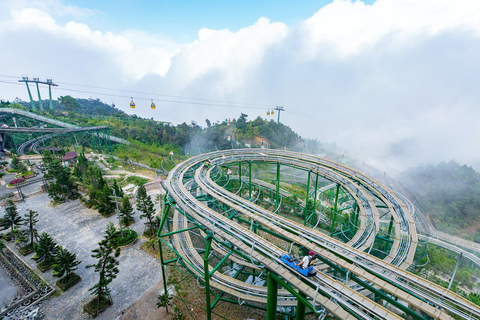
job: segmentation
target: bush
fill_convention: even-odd
[[[120,246],[124,246],[129,244],[136,240],[137,236],[137,234],[134,230],[127,228],[128,229],[124,229],[123,232],[124,236],[122,238],[121,233],[121,231],[119,230],[117,231],[119,236],[118,235],[117,245]]]
[[[10,186],[14,186],[21,183],[25,181],[25,179],[23,178],[16,178],[18,179],[14,179],[7,184]]]
[[[126,180],[128,183],[132,183],[137,185],[138,186],[143,185],[148,182],[148,179],[131,175],[133,176],[129,176]]]

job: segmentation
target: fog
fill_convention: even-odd
[[[311,17],[294,25],[271,21],[266,17],[259,17],[258,21],[239,30],[199,30],[198,39],[190,43],[176,42],[145,30],[130,30],[127,25],[124,33],[99,32],[76,20],[75,15],[61,17],[49,8],[35,3],[7,1],[0,5],[0,41],[2,48],[0,63],[0,98],[12,100],[16,97],[27,100],[26,87],[12,84],[17,80],[4,75],[51,77],[61,85],[53,91],[56,96],[69,94],[75,97],[95,97],[107,102],[115,101],[117,107],[129,113],[135,112],[139,116],[177,123],[195,121],[204,127],[206,117],[213,122],[227,118],[238,118],[242,112],[248,114],[250,120],[265,114],[268,108],[280,105],[287,110],[280,116],[282,121],[303,137],[336,144],[349,156],[371,163],[390,166],[400,170],[418,164],[454,160],[480,169],[480,146],[475,140],[479,136],[480,94],[476,87],[480,79],[480,4],[476,1],[439,1],[379,0],[369,7],[358,1],[339,0],[312,13]],[[52,5],[72,11],[62,1],[53,1]],[[137,108],[129,109],[130,96],[135,96]],[[154,94],[189,97],[196,100],[152,95]],[[155,99],[157,110],[149,109],[151,98]],[[174,103],[162,100],[180,100],[193,103]],[[103,88],[80,87],[71,84],[82,84]],[[226,102],[203,101],[197,99],[221,100]]]

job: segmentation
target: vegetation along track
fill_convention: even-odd
[[[414,221],[405,203],[390,190],[374,180],[353,169],[320,157],[281,150],[259,149],[238,149],[213,152],[193,157],[177,165],[170,173],[163,185],[176,208],[172,221],[172,231],[184,230],[196,225],[213,236],[213,250],[219,255],[237,264],[255,268],[265,274],[271,271],[309,299],[316,313],[324,311],[342,319],[399,319],[398,310],[414,318],[452,319],[452,315],[467,319],[480,319],[480,310],[476,305],[454,293],[405,270],[412,263],[418,241]],[[249,200],[227,190],[214,181],[221,173],[224,167],[249,166],[266,163],[275,164],[314,173],[341,186],[358,205],[360,224],[354,237],[346,244],[312,228],[257,205],[253,196]],[[319,272],[315,277],[304,277],[284,264],[279,257],[289,252],[256,233],[253,226],[260,226],[290,244],[290,250],[294,247],[302,247],[316,252],[322,265],[335,272]],[[211,286],[243,301],[260,304],[266,304],[268,288],[241,281],[230,274],[218,272],[214,273],[214,266],[209,265],[209,271],[212,275]],[[191,273],[200,278],[204,272],[204,263],[200,251],[196,248],[189,232],[180,232],[171,234],[171,243]],[[380,216],[377,207],[382,207],[390,213],[395,226],[395,233],[389,254],[383,260],[368,253],[379,231]],[[278,290],[278,305],[285,307],[296,305],[296,299],[286,290]],[[252,185],[251,177],[237,177],[247,185]],[[371,299],[374,294],[380,295],[383,300]],[[385,301],[397,308],[388,308],[384,306]],[[204,164],[209,158],[212,164],[207,168]],[[214,201],[222,205],[215,207],[210,204]],[[240,216],[251,224],[241,223]],[[339,278],[338,274],[343,274],[345,278]]]

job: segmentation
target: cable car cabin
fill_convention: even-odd
[[[115,108],[115,103],[113,101],[111,106],[113,107],[111,108]]]
[[[270,111],[267,111],[267,116],[271,115],[270,114]]]
[[[314,269],[312,265],[315,260],[315,257],[314,259],[310,261],[310,264],[308,268],[304,269],[303,268],[302,266],[298,266],[298,261],[299,260],[294,257],[287,254],[285,254],[280,257],[282,261],[283,262],[290,267],[296,271],[304,276],[311,277],[315,276],[317,273]]]
[[[206,168],[209,168],[211,164],[211,161],[210,160],[206,160],[204,165],[205,165]]]
[[[153,101],[153,98],[151,101],[151,109],[155,109],[156,107]]]
[[[272,109],[271,114],[272,115],[274,115],[274,111]]]
[[[132,102],[130,102],[130,106],[131,108],[135,108],[135,104],[132,100]]]

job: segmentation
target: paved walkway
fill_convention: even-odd
[[[102,239],[107,224],[111,221],[117,224],[117,217],[103,218],[97,211],[86,208],[77,200],[68,202],[54,207],[50,204],[47,194],[41,195],[26,199],[26,203],[17,204],[19,211],[22,215],[30,208],[39,212],[39,221],[37,225],[39,233],[44,231],[49,233],[58,244],[77,254],[78,259],[83,261],[75,272],[82,276],[82,281],[58,297],[51,298],[43,303],[43,309],[46,314],[46,319],[88,319],[82,308],[83,303],[91,298],[88,289],[94,285],[98,279],[98,275],[91,269],[85,269],[86,265],[92,264],[97,261],[91,257],[91,250],[97,247],[97,243]],[[122,311],[134,303],[142,294],[161,281],[160,263],[139,249],[140,240],[134,246],[123,250],[119,259],[119,274],[110,285],[114,305],[101,314],[97,319],[115,319],[121,315]],[[136,222],[131,226],[140,236],[143,231],[144,225],[139,218],[140,213],[135,213]],[[53,277],[51,270],[41,274],[50,284],[54,285],[57,279]],[[35,269],[36,263],[31,259],[33,253],[23,259]]]

